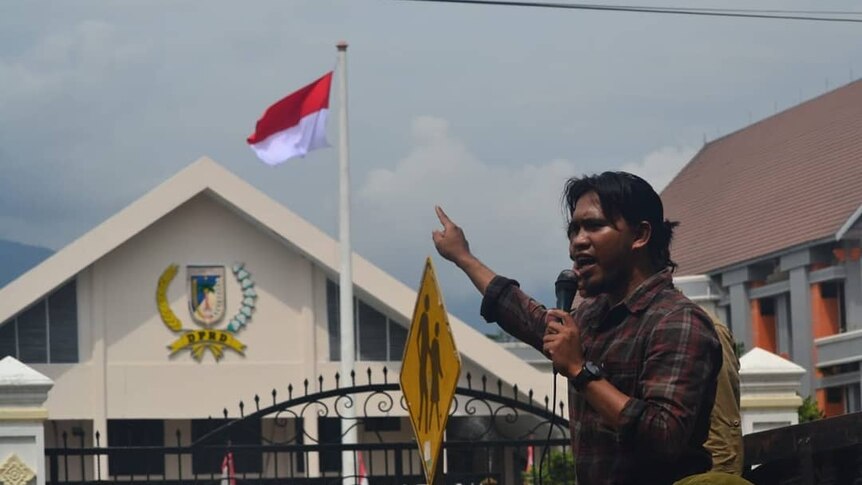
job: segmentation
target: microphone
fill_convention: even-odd
[[[566,269],[560,273],[555,283],[556,303],[556,307],[566,312],[570,312],[572,307],[572,303],[578,289],[578,277],[572,270]]]

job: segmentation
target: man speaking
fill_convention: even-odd
[[[543,352],[553,363],[554,369],[568,378],[571,440],[579,484],[666,484],[711,469],[711,457],[702,445],[706,439],[715,393],[717,375],[722,362],[720,343],[707,314],[672,286],[673,262],[668,251],[675,223],[665,220],[660,196],[642,178],[623,172],[609,172],[571,179],[565,185],[564,196],[568,217],[569,255],[579,282],[579,295],[585,299],[571,314],[557,309],[548,309],[521,291],[516,281],[496,274],[471,253],[464,233],[439,207],[435,208],[443,228],[433,232],[433,241],[439,254],[462,269],[482,294],[481,315],[489,322],[497,322],[505,331]]]

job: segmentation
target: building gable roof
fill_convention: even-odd
[[[705,145],[661,193],[667,217],[681,222],[674,239],[672,254],[681,274],[710,273],[779,253],[785,250],[840,239],[857,223],[862,213],[862,81],[856,81],[765,119]]]
[[[131,238],[197,195],[204,193],[219,201],[333,275],[339,274],[339,243],[317,228],[209,158],[203,157],[178,173],[0,290],[0,322],[4,322],[25,309]],[[511,385],[517,384],[523,389],[543,387],[537,383],[547,381],[547,376],[515,356],[462,321],[450,314],[450,325],[462,354],[481,368]],[[354,252],[352,258],[354,285],[410,321],[417,293]]]

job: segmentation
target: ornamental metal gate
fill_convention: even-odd
[[[224,409],[221,418],[164,422],[159,430],[169,439],[158,445],[133,444],[95,432],[90,447],[82,434],[71,437],[64,431],[60,445],[46,450],[47,484],[71,483],[246,484],[342,484],[344,478],[361,485],[404,485],[425,483],[419,455],[403,397],[397,383],[390,383],[387,369],[383,367],[375,383],[370,367],[360,380],[353,372],[347,387],[338,374],[327,383],[321,375],[314,382],[304,381],[300,389],[288,385],[286,400],[278,401],[282,391],[274,390],[266,397],[256,396],[250,403],[240,402],[235,415]],[[568,422],[563,417],[563,402],[551,407],[548,397],[537,402],[532,394],[482,376],[476,380],[468,372],[465,387],[457,387],[443,444],[444,464],[443,483],[469,485],[512,485],[536,482],[526,471],[531,459],[536,470],[543,459],[549,464],[567,463],[564,457],[570,456]],[[341,421],[350,409],[355,417],[347,421],[358,430],[359,444],[341,444]],[[353,453],[355,466],[353,477],[341,477],[343,452]],[[138,431],[140,435],[151,434],[155,423]]]

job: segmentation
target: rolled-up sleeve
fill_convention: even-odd
[[[497,275],[492,279],[485,291],[481,306],[481,315],[489,323],[496,323],[508,333],[539,350],[542,348],[542,341],[545,330],[545,315],[547,311],[545,307],[521,290],[517,281]]]
[[[624,442],[672,458],[687,447],[699,415],[703,415],[701,407],[707,406],[711,409],[714,397],[716,376],[722,361],[720,344],[707,316],[697,308],[685,306],[668,314],[654,327],[649,337],[643,369],[640,378],[640,396],[629,400],[621,412],[620,439]]]

